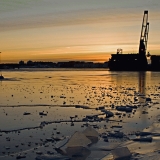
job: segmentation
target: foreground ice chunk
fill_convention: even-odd
[[[70,139],[66,145],[68,147],[80,147],[78,146],[87,147],[90,143],[91,145],[91,142],[83,133],[79,132],[75,132]]]
[[[93,144],[98,142],[99,133],[93,128],[90,126],[88,126],[83,132],[83,133],[87,138],[91,140],[92,143],[89,145],[93,145]]]
[[[87,137],[98,137],[99,135],[97,131],[90,126],[88,126],[83,132],[83,134]]]
[[[128,148],[127,147],[123,147],[121,148],[117,148],[112,151],[111,151],[113,155],[114,159],[115,160],[129,160],[131,156],[131,154]]]

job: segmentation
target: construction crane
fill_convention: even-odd
[[[139,50],[139,54],[142,55],[146,56],[147,45],[148,39],[149,28],[148,15],[148,11],[146,10],[145,9],[142,23],[142,26],[140,38]]]

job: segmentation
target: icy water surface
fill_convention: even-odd
[[[98,141],[85,151],[86,156],[72,157],[72,159],[105,159],[103,160],[112,159],[111,150],[120,146],[127,146],[130,150],[132,154],[131,159],[145,159],[150,156],[155,160],[159,153],[160,138],[158,134],[159,130],[159,116],[160,80],[160,72],[111,72],[107,70],[97,69],[85,70],[73,69],[23,69],[18,70],[11,70],[3,71],[4,80],[0,82],[0,159],[57,159],[67,159],[71,155],[62,155],[54,149],[60,147],[65,143],[64,141],[77,131],[81,132],[86,129],[89,124],[99,133]],[[139,138],[136,133],[143,131],[153,133],[149,135],[152,139],[152,142],[135,142],[134,139]],[[126,111],[118,110],[117,106],[131,107],[131,111]],[[116,137],[114,133],[123,133],[123,136]],[[146,148],[146,144],[150,145],[150,149]],[[112,116],[108,113],[112,112]],[[105,139],[107,137],[108,141]]]
[[[95,108],[101,105],[109,105],[114,103],[118,103],[123,100],[124,103],[132,103],[132,99],[135,92],[143,94],[146,96],[153,93],[154,95],[156,87],[160,84],[159,79],[160,73],[156,72],[148,72],[144,73],[132,72],[110,72],[106,70],[41,70],[39,71],[35,69],[33,70],[29,69],[27,70],[7,71],[2,73],[6,79],[0,83],[0,93],[1,99],[0,104],[1,106],[32,105],[32,106],[37,105],[75,105],[79,104],[82,105],[86,105]]]

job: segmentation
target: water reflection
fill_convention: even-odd
[[[145,91],[146,85],[146,72],[139,72],[139,87],[138,85],[139,89],[139,94],[140,92],[141,96],[139,96],[139,101],[140,103],[144,103],[145,102],[146,90]]]
[[[148,116],[149,115],[143,113],[147,113],[148,107],[144,107],[144,105],[146,102],[146,72],[139,72],[139,92],[140,94],[139,99],[139,103],[143,105],[140,107],[140,115],[139,115],[141,118],[142,124],[145,124],[147,122]]]

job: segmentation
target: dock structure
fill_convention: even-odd
[[[151,63],[150,68],[151,71],[160,71],[160,55],[152,55],[150,59],[151,59]]]

